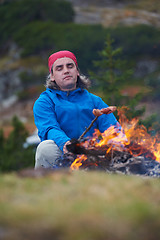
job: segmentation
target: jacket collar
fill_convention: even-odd
[[[67,96],[71,94],[72,95],[73,95],[77,92],[83,92],[84,90],[85,89],[77,88],[75,90],[69,91],[64,91],[58,90],[47,88],[46,91],[49,91],[58,95],[63,96]]]

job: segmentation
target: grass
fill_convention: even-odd
[[[4,174],[0,175],[0,238],[7,240],[18,239],[22,240],[25,239],[45,239],[88,240],[99,240],[144,239],[159,239],[160,235],[159,227],[160,225],[160,195],[159,193],[160,183],[159,179],[143,178],[137,176],[113,175],[102,172],[92,172],[78,171],[72,172],[56,171],[49,175],[37,178],[25,177],[21,177],[16,174]]]

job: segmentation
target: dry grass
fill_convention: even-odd
[[[47,239],[86,240],[93,239],[98,240],[115,239],[113,240],[137,239],[159,239],[160,235],[159,229],[160,221],[160,196],[159,192],[160,184],[159,179],[142,178],[137,176],[111,175],[103,172],[86,172],[82,171],[74,172],[68,172],[58,171],[46,176],[37,178],[21,178],[14,174],[0,175],[0,189],[1,193],[0,198],[0,238],[8,240],[17,239]]]

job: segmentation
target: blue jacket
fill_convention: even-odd
[[[79,88],[70,92],[68,92],[47,88],[40,96],[36,101],[33,108],[35,123],[38,129],[38,134],[41,140],[41,141],[49,139],[54,140],[61,150],[63,150],[63,147],[66,141],[73,139],[73,138],[78,139],[94,118],[92,111],[95,108],[99,109],[108,107],[108,105],[99,97],[88,92],[87,90]],[[90,136],[94,133],[94,129],[99,129],[102,133],[109,127],[118,123],[114,115],[112,114],[106,115],[104,114],[99,117],[90,130],[86,133],[85,137]]]

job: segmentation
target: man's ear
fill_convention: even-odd
[[[55,81],[53,74],[52,73],[50,77],[51,81]]]

